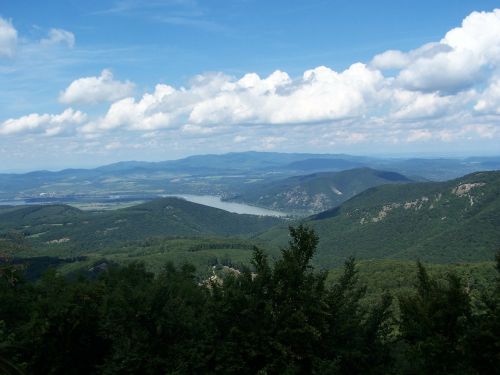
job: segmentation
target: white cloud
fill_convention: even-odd
[[[409,54],[403,52],[398,50],[389,50],[377,55],[373,59],[371,63],[376,69],[384,70],[395,69],[401,69],[405,67],[409,64],[411,60]]]
[[[60,94],[59,101],[70,104],[111,103],[105,112],[94,116],[87,122],[74,122],[80,137],[89,140],[100,139],[106,146],[122,140],[123,148],[131,146],[123,138],[156,140],[162,138],[174,139],[179,145],[188,140],[194,145],[219,137],[230,145],[234,142],[258,149],[276,149],[296,143],[298,148],[306,144],[320,147],[363,144],[373,142],[400,144],[416,142],[450,142],[473,139],[485,140],[500,137],[498,118],[500,114],[500,11],[473,13],[464,19],[462,25],[448,32],[441,40],[425,44],[411,51],[389,50],[374,57],[368,64],[354,63],[342,72],[323,66],[307,70],[297,78],[279,69],[265,77],[252,72],[235,77],[220,73],[199,74],[183,87],[174,87],[167,84],[157,84],[153,90],[138,97],[132,95],[134,86],[131,82],[115,80],[111,72],[105,69],[99,76],[81,78],[74,81]],[[45,125],[52,121],[50,115],[34,115],[8,120],[0,126],[0,133],[11,134],[20,129],[54,135],[64,133],[69,127]],[[106,141],[106,132],[113,140]]]
[[[69,129],[66,127],[83,124],[86,121],[87,117],[83,112],[73,110],[71,107],[59,114],[39,114],[35,113],[18,118],[13,119],[9,119],[0,124],[0,134],[7,135],[33,133],[39,133],[50,136],[60,135]]]
[[[417,130],[411,130],[407,138],[407,142],[413,142],[424,141],[428,140],[432,138],[432,134],[429,130],[425,129],[421,129]]]
[[[248,137],[240,135],[238,135],[234,137],[233,140],[234,143],[241,143],[245,142],[248,138]]]
[[[216,123],[236,124],[241,123],[258,123],[279,124],[306,123],[333,120],[359,115],[366,107],[367,103],[375,94],[378,86],[382,81],[383,77],[378,71],[372,70],[363,64],[358,63],[339,73],[323,66],[304,72],[302,78],[297,80],[291,80],[288,74],[278,71],[263,79],[255,74],[247,75],[235,82],[228,81],[222,89],[195,104],[189,116],[189,121],[197,124]]]
[[[397,70],[402,69],[408,66],[413,62],[419,59],[430,59],[440,53],[448,52],[452,49],[448,45],[432,42],[433,43],[428,43],[414,50],[412,50],[406,53],[398,50],[389,50],[377,55],[372,59],[371,64],[374,68],[382,70],[396,69]]]
[[[73,33],[63,29],[53,28],[49,30],[47,37],[41,40],[41,44],[47,45],[64,44],[68,46],[69,48],[73,48],[75,44],[75,37]]]
[[[123,82],[114,80],[112,72],[106,69],[102,71],[100,76],[86,77],[75,80],[60,94],[59,101],[63,103],[70,104],[76,103],[81,104],[92,104],[107,101],[114,101],[131,95],[134,89],[134,85],[132,82],[128,81]]]
[[[452,109],[453,98],[446,96],[442,96],[436,93],[420,93],[412,91],[397,89],[395,89],[392,93],[394,105],[391,117],[397,120],[413,120],[431,118],[445,115],[448,111]]]
[[[180,128],[185,134],[188,134],[196,136],[204,136],[219,133],[225,128],[221,127],[207,127],[196,125],[190,124],[186,124]]]
[[[475,111],[489,113],[500,114],[500,77],[497,77],[492,80],[487,88],[483,91],[474,107]]]
[[[105,145],[105,150],[115,150],[120,148],[123,147],[122,143],[118,141],[113,141],[115,142],[111,142]]]
[[[470,125],[467,125],[462,128],[460,132],[460,135],[474,133],[480,137],[480,138],[487,139],[491,139],[495,137],[499,132],[499,131],[498,127],[490,125],[480,124],[474,124]]]
[[[162,128],[183,126],[184,130],[201,132],[199,127],[222,126],[252,124],[268,124],[275,125],[339,120],[344,118],[361,115],[366,111],[377,94],[377,90],[383,81],[382,75],[363,64],[357,63],[340,73],[325,67],[319,67],[305,72],[301,78],[293,80],[285,72],[277,71],[263,79],[253,72],[238,79],[220,74],[198,75],[192,82],[190,87],[177,89],[167,85],[157,85],[153,93],[144,95],[138,102],[132,96],[112,103],[106,115],[84,129],[87,132],[109,130],[123,127],[128,129],[149,131]]]
[[[18,36],[17,35],[17,30],[13,26],[11,22],[0,17],[0,57],[9,57],[7,58],[13,57],[16,49]]]
[[[81,129],[85,133],[92,133],[120,128],[123,127],[134,130],[152,131],[158,129],[170,127],[174,114],[169,112],[162,112],[162,105],[168,102],[167,98],[174,94],[176,90],[170,86],[164,85],[157,85],[153,94],[146,94],[138,101],[131,97],[122,99],[112,104],[105,116],[92,123],[88,124]],[[170,108],[174,111],[174,108]]]
[[[490,12],[473,12],[463,20],[462,25],[449,31],[439,43],[440,48],[434,47],[435,53],[413,56],[411,52],[407,56],[412,58],[410,63],[401,71],[398,77],[399,83],[405,87],[416,90],[429,91],[437,91],[453,93],[472,86],[488,75],[488,70],[500,68],[500,8]]]

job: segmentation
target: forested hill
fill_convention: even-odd
[[[314,228],[321,238],[316,262],[327,268],[339,264],[342,260],[351,255],[366,259],[394,258],[399,259],[419,259],[438,263],[463,262],[489,260],[500,247],[500,172],[479,172],[446,182],[415,183],[399,185],[385,185],[369,189],[334,209],[323,212],[307,219],[307,224]],[[286,244],[287,232],[285,226],[274,228],[260,237],[277,245]]]
[[[359,168],[338,172],[322,172],[301,176],[296,176],[263,183],[259,185],[254,184],[251,188],[246,189],[242,194],[236,196],[232,199],[288,212],[297,210],[311,213],[320,212],[332,208],[367,189],[379,185],[393,183],[407,183],[412,181],[407,177],[395,172],[382,171],[369,168]]]
[[[282,222],[279,218],[236,214],[219,209],[197,204],[178,198],[163,198],[127,208],[110,211],[82,211],[66,205],[29,206],[15,207],[0,207],[0,234],[15,231],[23,233],[28,240],[37,245],[51,246],[64,244],[70,247],[92,247],[105,244],[115,244],[125,241],[142,239],[153,236],[177,236],[238,235],[258,233]]]
[[[109,265],[95,278],[65,278],[51,270],[35,283],[24,283],[20,267],[0,263],[0,373],[8,375],[86,374],[260,374],[375,375],[398,374],[469,375],[498,374],[498,350],[500,343],[500,279],[496,273],[482,289],[451,271],[445,278],[431,274],[422,264],[405,269],[414,277],[414,285],[393,298],[388,291],[369,298],[355,262],[350,259],[331,281],[327,281],[325,272],[316,272],[312,263],[318,239],[312,230],[300,226],[290,229],[290,243],[272,261],[262,250],[253,249],[251,266],[212,276],[209,280],[197,278],[194,267],[187,264],[177,268],[168,262],[157,275],[148,271],[143,264],[135,262],[123,266]],[[495,267],[500,272],[500,253]]]

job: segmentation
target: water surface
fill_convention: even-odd
[[[232,213],[256,215],[263,216],[269,216],[282,217],[287,216],[287,213],[281,212],[240,203],[222,201],[219,196],[207,195],[181,194],[171,194],[162,196],[179,197],[191,202],[225,210]],[[52,204],[69,204],[82,209],[99,209],[100,205],[105,206],[109,209],[113,209],[123,208],[123,205],[116,205],[111,198],[109,202],[102,198],[94,200],[87,196],[86,199],[78,200],[67,202],[63,200],[55,202],[49,200],[42,202],[31,202],[23,200],[0,201],[0,205],[29,205]],[[135,200],[134,205],[143,202]],[[111,208],[106,206],[111,204]]]
[[[166,195],[170,196],[183,198],[191,202],[225,210],[233,213],[266,216],[270,216],[283,217],[288,215],[282,212],[271,210],[249,205],[248,204],[231,202],[222,201],[219,196],[205,195],[177,194],[173,195]]]

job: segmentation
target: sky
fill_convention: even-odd
[[[498,1],[480,0],[428,1],[252,0],[79,0],[53,1],[0,0],[0,172],[96,166],[123,160],[166,160],[197,154],[253,150],[287,152],[349,153],[360,155],[426,155],[439,156],[500,155],[500,8]]]

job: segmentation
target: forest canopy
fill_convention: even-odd
[[[23,281],[22,270],[16,265],[3,264],[0,275],[0,372],[8,374],[176,374],[204,373],[277,374],[497,374],[500,361],[500,278],[495,285],[475,291],[456,274],[450,273],[444,279],[431,276],[423,264],[417,263],[416,284],[412,290],[396,295],[385,292],[365,303],[366,286],[360,282],[356,262],[352,258],[346,261],[342,273],[331,283],[325,271],[317,271],[311,264],[319,239],[311,228],[299,226],[290,228],[290,242],[273,261],[260,249],[254,248],[251,265],[202,280],[189,263],[179,267],[167,263],[159,274],[152,273],[141,263],[111,265],[96,277],[65,277],[50,269],[35,283]],[[497,256],[497,269],[500,273],[500,256]]]

